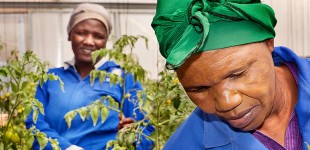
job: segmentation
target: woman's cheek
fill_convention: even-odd
[[[207,95],[209,94],[205,93],[195,94],[191,94],[187,93],[188,96],[193,103],[203,111],[210,114],[214,114],[216,112],[215,109],[215,103],[213,99],[212,101],[212,98]]]
[[[245,92],[241,92],[251,97],[256,98],[260,98],[266,96],[270,90],[270,85],[273,85],[271,77],[269,75],[270,71],[267,70],[269,69],[260,69],[256,68],[256,70],[250,71],[246,76],[243,82],[244,84],[242,89],[246,91]],[[266,67],[261,67],[264,68]]]

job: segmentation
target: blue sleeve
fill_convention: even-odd
[[[137,92],[143,90],[141,84],[137,81],[135,82],[132,74],[127,74],[125,79],[125,83],[124,84],[126,92],[124,93],[130,93],[130,95],[131,95],[129,99],[125,99],[123,110],[125,117],[129,117],[134,119],[137,121],[142,120],[144,117],[144,115],[138,107]],[[135,148],[138,150],[152,150],[154,145],[154,142],[148,139],[143,136],[141,136],[142,138],[141,143]],[[151,126],[150,124],[145,127],[142,127],[140,128],[144,128],[143,133],[144,134],[150,136],[151,134],[155,129],[152,125]],[[135,117],[134,115],[135,113]]]
[[[47,135],[47,137],[49,137],[53,139],[57,139],[59,143],[59,145],[61,149],[65,149],[72,145],[68,140],[62,137],[54,130],[53,130],[45,120],[45,117],[40,112],[36,123],[33,122],[32,111],[29,116],[27,118],[25,122],[27,129],[32,128],[30,127],[34,126],[39,130]],[[41,88],[40,85],[38,85],[36,93],[36,97],[43,105],[44,109],[46,108],[46,104],[48,103],[47,84],[46,82]],[[39,150],[40,148],[40,146],[36,139],[35,140],[33,144],[33,149],[35,150]],[[49,142],[48,145],[43,149],[48,150],[52,150],[51,144]]]

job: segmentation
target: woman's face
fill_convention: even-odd
[[[92,52],[99,49],[107,47],[106,46],[106,44],[108,37],[106,28],[103,23],[95,19],[88,19],[79,23],[74,27],[70,33],[70,35],[69,39],[71,42],[72,47],[75,57],[76,62],[81,63],[85,63],[92,64],[91,53]]]
[[[229,123],[233,127],[246,131],[257,129],[270,114],[274,106],[275,88],[275,74],[273,62],[271,55],[273,48],[273,40],[269,40],[265,42],[255,43],[232,47],[212,51],[208,51],[196,54],[190,57],[177,71],[179,79],[190,99],[202,110],[207,113],[216,115]]]

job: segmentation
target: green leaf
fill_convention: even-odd
[[[110,140],[112,141],[108,141],[108,143],[106,145],[106,149],[104,150],[109,150],[109,148],[113,148],[112,147],[115,143],[117,141],[113,140]]]
[[[127,150],[127,148],[126,147],[114,146],[116,147],[112,150]]]
[[[11,83],[11,87],[13,92],[18,92],[18,88],[16,84],[12,82]]]
[[[142,90],[138,90],[137,92],[137,96],[138,100],[143,100],[144,92]]]
[[[53,149],[54,150],[60,150],[59,143],[56,139],[53,139],[49,138],[49,140]]]
[[[76,111],[69,111],[64,117],[66,122],[68,126],[69,129],[71,127],[71,123],[72,121],[75,117],[77,113]]]
[[[18,63],[14,63],[10,65],[11,68],[15,71],[16,71],[17,74],[21,74],[22,69],[21,71],[20,67],[17,67],[20,65]]]
[[[32,108],[30,104],[29,103],[25,103],[27,104],[24,104],[24,107],[23,116],[28,116],[32,110]]]
[[[104,83],[103,82],[106,77],[107,73],[106,71],[100,71],[99,79],[100,83]]]
[[[128,93],[124,95],[124,98],[130,98],[131,94],[129,93]]]
[[[97,78],[99,74],[99,70],[92,70],[90,73],[90,77],[91,85],[93,86],[94,83],[96,78]]]
[[[22,83],[22,90],[26,88],[28,84],[28,81],[26,81]]]
[[[310,146],[307,142],[303,142],[307,145],[307,149],[310,150]]]
[[[27,141],[26,139],[26,144],[27,148],[31,149],[32,146],[34,141],[34,137],[32,136],[28,136]]]
[[[133,144],[135,142],[136,138],[136,136],[134,132],[132,132],[127,135],[125,141],[126,139],[126,145],[128,145],[128,146]]]
[[[91,54],[91,56],[93,64],[95,64],[97,59],[99,56],[101,52],[100,50],[96,50],[98,51],[93,51]]]
[[[35,103],[35,106],[39,109],[40,113],[44,115],[44,108],[42,103],[36,99],[35,98],[33,102]]]
[[[37,140],[40,146],[40,150],[44,149],[46,146],[48,142],[48,138],[46,138],[46,134],[42,132],[37,132],[36,135]]]
[[[43,78],[38,79],[40,80],[39,83],[40,83],[40,87],[42,87],[44,83],[44,82]]]
[[[34,123],[36,123],[38,116],[38,111],[36,107],[32,109],[33,111],[32,118]]]
[[[105,123],[104,122],[106,119],[108,115],[109,111],[107,107],[103,106],[102,108],[101,106],[101,119],[102,119],[101,123]]]
[[[51,80],[58,80],[58,76],[54,74],[48,74],[48,78]]]
[[[97,123],[99,116],[99,107],[96,105],[92,105],[94,106],[90,108],[90,114],[93,121],[93,125],[94,127]]]
[[[0,76],[7,77],[7,68],[0,68]]]
[[[109,95],[107,95],[106,98],[108,99],[109,103],[113,103],[115,101],[113,97]]]
[[[124,143],[124,131],[120,130],[117,134],[117,142],[119,145],[123,145]],[[123,129],[124,129],[124,128],[123,127]]]
[[[64,83],[60,78],[59,81],[62,92],[65,92],[64,87]]]
[[[173,98],[172,102],[173,100],[173,105],[175,109],[178,109],[180,105],[181,102],[179,98],[177,97]]]
[[[117,76],[117,79],[120,84],[123,85],[123,78],[121,76]]]
[[[138,104],[140,107],[143,106],[144,102],[145,101],[141,98],[138,98]]]
[[[108,99],[110,106],[114,108],[119,109],[119,103],[114,100],[114,98],[109,95],[106,97]]]
[[[110,81],[110,85],[112,85],[116,84],[117,80],[117,78],[115,74],[109,74]]]
[[[147,96],[147,100],[153,101],[155,99],[154,96],[148,95]],[[139,98],[139,97],[138,96],[138,98]]]
[[[43,74],[43,80],[44,84],[49,78],[49,75],[47,74]]]
[[[88,115],[88,111],[87,107],[83,107],[77,110],[77,111],[79,114],[83,122],[84,121],[86,121],[84,120],[88,117],[89,113]]]

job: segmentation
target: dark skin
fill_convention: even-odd
[[[106,28],[103,23],[95,19],[88,19],[79,23],[74,27],[70,33],[69,39],[71,42],[71,44],[75,58],[76,63],[75,66],[82,79],[86,77],[94,67],[91,57],[91,52],[106,47],[106,44],[108,37]]]
[[[207,51],[193,55],[177,70],[177,74],[181,83],[190,99],[203,111],[210,114],[214,114],[218,116],[234,127],[244,131],[250,131],[256,129],[262,132],[284,146],[285,144],[285,133],[292,113],[297,100],[297,85],[292,75],[287,66],[283,65],[278,67],[274,66],[271,53],[274,47],[273,39],[262,42],[254,43],[211,51]]]
[[[118,127],[118,131],[119,130],[125,127],[129,127],[131,123],[135,122],[134,119],[130,118],[127,118],[123,116],[119,116],[119,120],[120,120]]]
[[[106,44],[108,39],[107,30],[104,24],[98,20],[94,19],[87,19],[83,21],[82,21],[76,25],[75,26],[70,33],[69,37],[69,41],[71,41],[71,45],[75,56],[75,67],[81,78],[82,79],[83,79],[90,74],[89,73],[94,69],[94,66],[91,57],[91,52],[106,47]],[[134,122],[134,119],[121,116],[123,117],[119,117],[120,121],[118,128],[119,129],[129,125]]]

